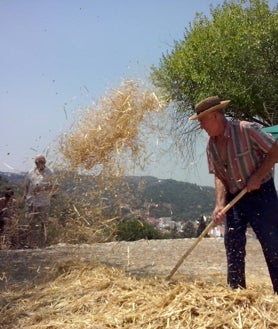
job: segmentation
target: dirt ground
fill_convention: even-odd
[[[51,275],[60,264],[71,263],[82,261],[87,262],[99,262],[112,267],[122,268],[127,273],[131,275],[148,276],[167,276],[177,263],[182,256],[194,242],[194,239],[177,239],[173,240],[141,240],[133,242],[117,242],[76,245],[60,244],[41,249],[9,250],[0,250],[1,263],[0,276],[0,290],[6,289],[12,286],[18,286],[39,284],[51,279]],[[210,277],[217,280],[226,276],[226,263],[224,247],[222,238],[204,238],[184,261],[173,277],[185,276],[193,278],[200,277],[198,278]],[[246,270],[247,278],[247,282],[253,278],[261,278],[263,284],[270,284],[268,273],[264,258],[258,241],[253,238],[249,238],[247,244]]]

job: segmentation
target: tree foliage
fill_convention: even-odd
[[[130,220],[121,222],[117,225],[116,236],[117,240],[122,241],[122,240],[129,241],[134,241],[142,239],[149,239],[147,240],[156,239],[160,239],[163,237],[161,233],[150,224],[147,223],[138,219],[132,219],[134,220]]]
[[[234,118],[244,119],[250,121],[256,121],[266,126],[278,123],[278,7],[270,9],[267,1],[261,0],[235,0],[226,2],[216,7],[210,7],[210,18],[201,13],[196,14],[194,21],[185,31],[184,39],[180,41],[175,41],[172,52],[163,54],[158,67],[152,67],[151,79],[155,86],[159,88],[168,101],[173,103],[177,115],[181,114],[187,119],[189,115],[193,113],[194,104],[204,98],[214,95],[218,95],[223,99],[232,99],[227,114]]]
[[[180,182],[170,179],[158,180],[145,186],[142,197],[146,202],[151,202],[158,207],[150,207],[150,215],[157,218],[171,216],[175,220],[180,221],[194,220],[198,218],[200,214],[210,214],[212,211],[214,206],[215,190],[211,187],[201,187],[197,185],[184,182]],[[133,194],[139,195],[136,192]]]
[[[185,223],[183,230],[183,237],[186,238],[191,238],[196,237],[196,230],[193,223],[190,221],[189,221]]]

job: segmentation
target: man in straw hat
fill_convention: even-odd
[[[195,106],[196,114],[192,115],[189,120],[199,120],[200,128],[205,130],[209,136],[207,147],[207,153],[209,172],[215,175],[216,203],[213,213],[214,224],[220,224],[226,217],[224,241],[227,259],[227,282],[231,288],[246,288],[245,274],[246,232],[248,222],[253,229],[262,247],[275,294],[278,294],[278,200],[273,178],[273,168],[278,159],[278,144],[272,136],[263,132],[258,125],[244,121],[228,121],[224,114],[224,109],[229,105],[230,100],[221,101],[218,95],[204,99]],[[243,188],[247,188],[247,192],[226,214],[222,213],[224,206],[232,200]]]

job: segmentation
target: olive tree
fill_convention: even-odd
[[[214,7],[210,6],[210,18],[201,13],[196,14],[194,20],[185,31],[183,40],[174,42],[173,51],[163,54],[158,67],[152,67],[151,79],[153,83],[162,93],[169,103],[185,133],[192,130],[192,124],[187,124],[187,118],[194,112],[194,104],[204,98],[214,95],[218,95],[223,99],[228,99],[232,100],[226,113],[233,118],[238,118],[250,121],[255,121],[265,126],[278,124],[278,7],[270,9],[267,1],[259,0],[238,0],[236,1],[226,1],[221,5]]]

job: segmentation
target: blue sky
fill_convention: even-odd
[[[0,171],[8,171],[17,172],[29,170],[33,165],[33,159],[35,155],[46,152],[60,135],[64,131],[70,126],[77,110],[88,105],[102,97],[107,90],[118,86],[122,79],[127,78],[146,80],[150,72],[150,65],[157,65],[163,53],[171,51],[174,40],[182,40],[185,29],[194,18],[197,11],[209,14],[209,5],[215,6],[223,1],[201,0],[196,1],[186,0],[49,0],[0,0],[0,38],[1,42],[0,65],[0,94],[1,124]],[[175,154],[163,159],[159,158],[144,172],[161,178],[171,178],[191,182],[200,185],[212,185],[214,178],[208,175],[205,154],[196,171],[185,170]],[[276,1],[269,1],[271,6],[275,6]]]

